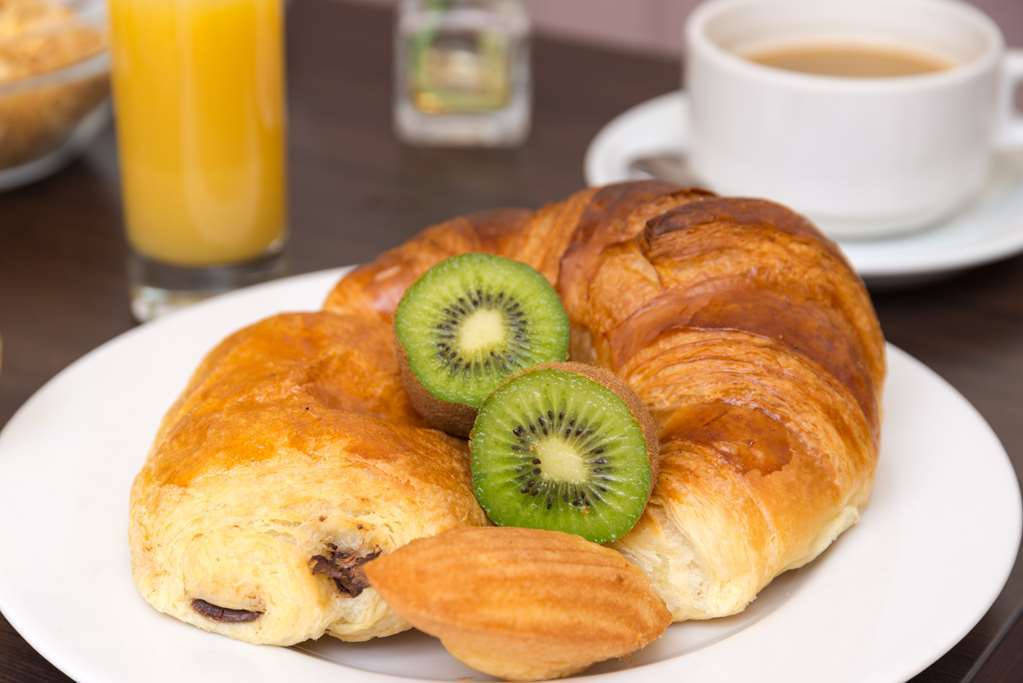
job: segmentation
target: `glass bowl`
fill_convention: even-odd
[[[68,17],[54,16],[28,23],[35,0],[0,0],[0,190],[27,184],[53,173],[79,154],[110,119],[109,57],[106,34],[106,7],[104,0],[70,0],[49,3],[71,11]],[[19,15],[14,14],[18,9],[25,10]],[[14,24],[20,20],[21,30]]]

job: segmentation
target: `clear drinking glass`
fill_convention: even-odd
[[[529,60],[529,19],[521,0],[401,0],[395,39],[395,83],[394,106],[395,128],[400,138],[410,143],[461,146],[509,146],[521,143],[529,133],[531,106],[531,80]]]
[[[281,270],[287,223],[282,0],[109,0],[113,82],[122,182],[124,217],[132,253],[129,271],[133,314],[140,320],[148,320],[196,300],[275,276]]]

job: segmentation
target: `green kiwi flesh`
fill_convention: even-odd
[[[430,269],[406,291],[395,313],[395,330],[401,354],[402,375],[414,408],[433,426],[465,436],[468,432],[476,410],[493,390],[512,374],[540,363],[566,359],[569,345],[569,321],[556,292],[542,275],[525,264],[489,254],[469,253],[449,258]]]
[[[565,362],[527,370],[499,387],[480,408],[470,438],[473,491],[491,521],[499,525],[546,529],[574,533],[595,542],[604,543],[622,538],[639,520],[649,499],[657,468],[657,441],[652,419],[632,392],[608,371]]]

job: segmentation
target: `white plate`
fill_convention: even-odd
[[[1023,251],[1023,149],[1000,149],[996,154],[987,183],[980,197],[958,215],[928,230],[884,239],[840,241],[840,245],[859,274],[871,285],[889,286],[928,281],[971,267],[989,263]],[[688,138],[686,93],[680,91],[663,95],[631,108],[608,123],[591,142],[584,161],[584,174],[589,185],[599,185],[643,177],[630,169],[630,163],[640,157],[667,153],[684,154]]]
[[[0,609],[24,637],[47,658],[77,681],[198,683],[229,680],[326,682],[395,680],[378,674],[435,679],[484,678],[458,665],[433,639],[414,633],[354,646],[327,639],[297,649],[251,646],[197,630],[155,612],[137,596],[130,577],[127,541],[128,492],[161,417],[204,352],[235,328],[278,311],[316,308],[340,271],[296,277],[228,295],[126,333],[94,351],[60,373],[23,406],[0,436]],[[971,406],[942,379],[903,352],[891,347],[883,443],[874,498],[860,524],[847,533],[820,560],[773,583],[744,615],[712,622],[674,625],[658,643],[628,660],[596,669],[615,683],[637,681],[902,681],[924,668],[963,637],[995,600],[1014,562],[1020,535],[1020,498],[1015,475],[996,436]]]

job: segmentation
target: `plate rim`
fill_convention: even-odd
[[[677,89],[648,99],[634,105],[620,113],[606,123],[591,140],[584,155],[583,174],[588,186],[597,186],[625,180],[616,173],[607,171],[607,167],[613,163],[611,149],[617,141],[638,125],[641,119],[673,120],[676,128],[663,136],[662,151],[676,137],[688,137],[687,125],[677,113],[688,110],[688,93],[683,89]],[[994,242],[976,243],[967,249],[941,252],[939,257],[921,258],[922,251],[918,253],[916,260],[898,264],[857,262],[847,254],[859,275],[864,278],[910,278],[949,274],[999,261],[1023,252],[1023,220],[1018,230],[1006,232],[1004,236]],[[928,232],[924,230],[902,236],[871,240],[836,240],[841,247],[876,246],[888,241],[913,239]],[[998,151],[1016,150],[1013,146],[1000,141],[995,145]],[[1018,191],[1023,192],[1023,184]]]
[[[893,344],[887,343],[890,365],[895,357],[934,378],[952,395],[960,409],[965,409],[990,438],[1001,454],[996,463],[1008,474],[1015,497],[1013,528],[1015,532],[1015,553],[1005,553],[999,582],[988,587],[987,595],[967,624],[965,619],[948,641],[929,655],[889,664],[887,674],[896,673],[901,678],[912,677],[941,657],[980,621],[1003,590],[1018,556],[1023,519],[1019,483],[1005,448],[991,426],[973,405],[944,378],[925,364]],[[69,373],[89,364],[98,355],[141,335],[168,325],[175,325],[178,318],[194,311],[217,310],[243,298],[258,298],[261,294],[289,286],[301,287],[308,283],[327,283],[329,278],[336,278],[349,270],[351,266],[301,274],[242,289],[194,306],[186,310],[131,329],[108,340],[82,356],[57,373],[19,407],[0,433],[0,454],[4,453],[8,434],[20,423],[46,391]],[[47,619],[33,619],[17,611],[9,614],[10,601],[4,597],[17,589],[0,581],[0,608],[11,625],[38,653],[63,672],[81,681],[100,680],[96,667],[73,650],[62,649],[42,631],[34,631],[35,622],[43,625]],[[699,650],[683,656],[677,656],[625,670],[584,676],[588,680],[609,680],[613,678],[620,682],[638,680],[637,676],[663,675],[683,661],[699,655]],[[333,672],[339,664],[325,661],[284,648],[266,648],[287,660],[290,671],[299,672],[304,669],[320,671],[318,667],[329,666]],[[341,665],[352,679],[393,683],[420,680]],[[892,680],[888,675],[876,680]],[[208,638],[208,634],[195,631]],[[270,311],[267,316],[280,311]]]

